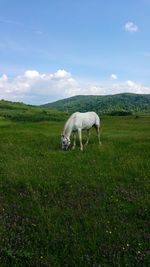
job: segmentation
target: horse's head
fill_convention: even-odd
[[[61,145],[63,150],[67,150],[69,147],[71,143],[70,140],[70,138],[62,134],[61,137]]]

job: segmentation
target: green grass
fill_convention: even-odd
[[[68,114],[64,112],[60,112],[52,109],[45,109],[41,107],[37,106],[25,105],[27,104],[16,102],[12,102],[8,101],[0,100],[0,119],[3,120],[5,119],[18,122],[30,122],[51,121],[62,121],[66,119],[68,115]]]
[[[40,266],[45,267],[123,267],[150,266],[150,161],[150,117],[123,117],[107,117],[102,120],[102,147],[98,147],[95,133],[93,128],[89,145],[82,153],[77,145],[76,151],[61,151],[59,145],[61,132],[63,128],[64,122],[12,122],[1,118],[0,125],[0,242],[0,253],[1,259],[0,266],[19,267],[36,267]],[[85,134],[83,138],[85,143]]]

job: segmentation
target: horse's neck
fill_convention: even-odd
[[[65,125],[63,134],[70,138],[70,137],[72,130],[72,120],[68,120],[70,121],[67,121]]]

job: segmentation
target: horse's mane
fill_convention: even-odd
[[[66,122],[64,128],[64,133],[65,133],[68,127],[72,120],[76,115],[76,114],[80,112],[76,112],[72,114]]]

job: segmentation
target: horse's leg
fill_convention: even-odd
[[[89,141],[90,135],[90,129],[87,129],[87,139],[85,145],[87,145]]]
[[[82,130],[80,129],[78,129],[78,132],[80,144],[80,150],[83,151],[82,137]]]
[[[98,138],[99,145],[101,145],[100,136],[100,126],[99,125],[95,125],[96,130],[97,134],[97,138]]]
[[[74,132],[73,134],[73,138],[74,142],[73,140],[73,145],[72,149],[75,149],[76,143],[76,132]]]

